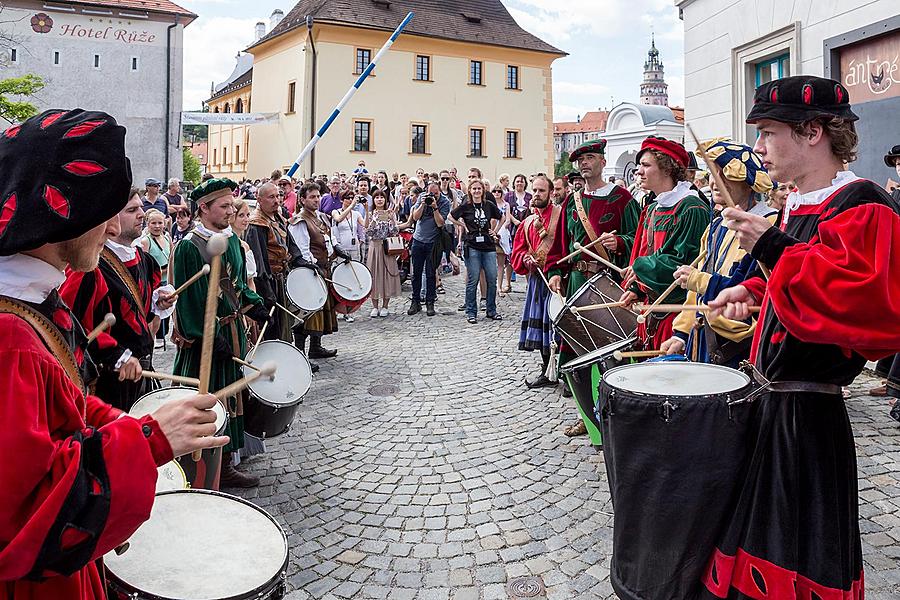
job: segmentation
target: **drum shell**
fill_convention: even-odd
[[[286,553],[278,574],[262,586],[238,595],[216,600],[281,600],[286,594],[285,581],[290,553]],[[183,600],[180,598],[171,598],[150,593],[140,589],[122,580],[109,567],[105,569],[107,592],[110,599],[125,600]],[[285,547],[287,547],[287,539],[283,530],[269,514],[246,500],[216,491],[206,490],[180,490],[161,492],[158,496],[176,493],[198,493],[218,495],[254,508],[265,515],[281,532]]]
[[[304,396],[310,389],[312,382],[312,373],[309,361],[304,354],[293,345],[279,340],[268,340],[260,343],[253,353],[252,361],[258,364],[273,362],[279,367],[271,381],[260,379],[250,384],[244,404],[244,428],[247,433],[260,439],[267,439],[279,436],[287,432],[298,410]],[[254,373],[253,368],[244,365],[241,371],[246,378]]]
[[[346,263],[338,263],[332,270],[332,283],[329,283],[329,291],[334,301],[334,311],[339,314],[349,314],[356,311],[365,304],[371,294],[372,284],[371,274],[365,265],[357,261],[350,261]],[[354,298],[347,294],[344,286],[336,285],[338,281],[353,288],[353,296],[359,296]],[[344,277],[343,272],[352,270],[356,275],[353,277]]]
[[[254,394],[250,394],[244,403],[244,424],[245,432],[260,439],[269,439],[280,436],[288,432],[300,406],[300,402],[290,405],[276,407],[264,402]]]
[[[566,342],[574,354],[581,356],[633,336],[637,328],[637,315],[628,309],[613,307],[606,309],[594,309],[582,312],[579,318],[572,309],[601,303],[618,302],[624,291],[612,278],[607,271],[595,275],[579,288],[575,294],[566,301],[565,305],[553,322],[554,327]]]
[[[596,415],[596,409],[598,400],[599,384],[604,373],[609,370],[623,363],[614,358],[614,352],[627,350],[637,341],[633,338],[619,343],[610,345],[605,353],[600,349],[601,354],[596,360],[589,362],[582,362],[576,359],[560,366],[560,371],[570,388],[576,401],[583,412],[599,430],[600,425]]]
[[[702,577],[723,525],[732,508],[747,452],[747,439],[752,407],[750,403],[729,404],[746,396],[752,385],[724,394],[705,396],[656,396],[622,390],[611,385],[608,376],[601,382],[598,409],[607,474],[614,511],[613,553],[610,570],[612,585],[620,598],[632,600],[671,600],[696,597]],[[665,402],[677,407],[665,414]]]

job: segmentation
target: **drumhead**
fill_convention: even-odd
[[[620,390],[656,396],[706,396],[737,391],[750,383],[750,378],[744,373],[724,366],[689,362],[660,362],[656,363],[644,363],[620,366],[610,370],[604,376],[604,381],[610,386]]]
[[[156,485],[156,493],[174,490],[180,490],[188,488],[188,482],[185,473],[181,466],[177,461],[173,460],[165,464],[158,468],[158,475]]]
[[[186,398],[197,394],[198,390],[194,388],[176,386],[172,386],[153,391],[141,397],[133,406],[129,412],[130,415],[139,418],[154,412],[166,403]],[[221,433],[224,429],[226,421],[226,413],[224,408],[220,403],[216,403],[212,409],[216,415],[215,423],[217,432]]]
[[[548,314],[550,321],[555,323],[558,317],[562,312],[565,305],[565,300],[563,296],[559,294],[551,293],[548,303]]]
[[[286,537],[282,529],[266,512],[239,498],[206,490],[182,490],[156,495],[149,520],[142,524],[128,541],[128,549],[120,555],[110,551],[104,558],[105,567],[119,580],[135,589],[158,598],[175,599],[217,600],[224,598],[252,597],[251,592],[266,588],[273,580],[278,579],[286,563],[288,550]]]
[[[335,283],[333,286],[335,293],[341,298],[351,301],[363,300],[368,297],[371,292],[372,286],[372,277],[367,267],[363,264],[357,261],[351,261],[347,263],[340,263],[332,269],[332,279]]]
[[[278,366],[273,381],[263,376],[250,384],[249,388],[252,394],[263,402],[272,406],[289,406],[299,403],[309,391],[312,383],[312,373],[310,364],[306,356],[292,344],[277,340],[261,342],[253,357],[253,363],[258,366],[272,361]],[[254,371],[244,365],[243,372],[244,377],[252,375]]]
[[[560,371],[565,372],[570,372],[593,363],[601,361],[616,351],[627,348],[636,342],[637,338],[629,338],[629,339],[613,343],[593,351],[568,362],[560,366]]]
[[[305,268],[296,268],[289,272],[286,281],[286,293],[291,302],[304,311],[313,312],[319,310],[324,307],[328,296],[328,291],[324,281],[313,269]]]

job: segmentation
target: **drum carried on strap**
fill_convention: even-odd
[[[339,314],[350,314],[359,309],[367,301],[372,289],[372,275],[365,265],[357,261],[348,261],[336,264],[332,271],[332,282],[329,286],[332,295],[336,303],[334,309]]]
[[[273,379],[262,377],[251,383],[249,387],[250,396],[244,405],[244,424],[245,432],[263,440],[279,436],[288,431],[303,398],[309,391],[312,383],[312,371],[309,361],[305,355],[293,345],[277,340],[260,342],[253,355],[253,363],[260,365],[271,362],[281,366],[276,372]],[[254,369],[243,365],[242,370],[245,377],[253,375]]]
[[[751,404],[745,400],[752,388],[750,377],[739,371],[718,365],[683,362],[660,362],[625,365],[606,372],[600,385],[599,414],[609,486],[614,510],[613,552],[610,570],[611,583],[619,597],[628,600],[671,600],[696,597],[703,574],[732,505],[746,455]]]
[[[619,301],[624,291],[612,278],[609,273],[604,271],[595,275],[577,290],[575,294],[565,302],[554,318],[555,308],[552,304],[550,313],[555,329],[576,355],[581,356],[634,336],[637,329],[637,314],[625,308],[614,306],[602,308],[593,305],[615,303]]]
[[[201,489],[218,489],[222,457],[222,447],[202,450],[201,461],[195,462],[190,454],[176,458],[184,473],[191,487]],[[154,412],[166,403],[183,399],[198,394],[198,389],[176,386],[172,386],[153,391],[139,398],[130,411],[130,415],[138,418]],[[225,429],[227,418],[226,412],[221,403],[216,403],[211,410],[215,412],[216,435],[222,435]]]
[[[289,271],[285,284],[285,291],[291,305],[290,307],[296,316],[301,320],[320,310],[325,306],[328,296],[328,289],[326,283],[313,268],[299,267]]]
[[[109,552],[104,558],[110,598],[124,600],[181,600],[186,599],[223,600],[274,600],[284,597],[288,557],[288,545],[284,531],[268,513],[240,498],[209,490],[183,490],[160,493],[156,496],[149,519],[141,525],[119,552]]]

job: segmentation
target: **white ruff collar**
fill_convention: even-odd
[[[657,205],[661,208],[670,208],[674,206],[683,199],[693,192],[690,182],[680,180],[672,190],[659,194],[656,198]]]
[[[65,273],[52,265],[40,259],[24,254],[15,254],[10,256],[0,256],[0,294],[17,300],[36,303],[43,303],[53,290],[57,289],[66,279]]]
[[[612,191],[615,186],[615,183],[608,183],[600,188],[596,190],[589,190],[585,189],[583,193],[590,196],[606,196]]]
[[[787,222],[791,211],[798,209],[800,206],[809,205],[817,205],[823,202],[836,191],[847,184],[862,179],[855,175],[852,171],[840,171],[833,180],[831,186],[821,189],[801,194],[796,191],[791,192],[785,202],[784,215],[783,221]]]
[[[118,243],[112,240],[107,240],[106,244],[122,262],[126,263],[134,260],[137,254],[136,248],[132,246],[126,246]]]
[[[202,237],[209,237],[215,234],[221,234],[230,237],[233,233],[231,226],[229,226],[225,229],[219,232],[207,228],[198,220],[195,225],[194,230],[198,232]]]

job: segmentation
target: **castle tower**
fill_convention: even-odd
[[[651,47],[648,53],[648,58],[644,65],[644,77],[641,85],[640,104],[651,105],[668,106],[667,84],[664,79],[664,66],[659,59],[659,52],[655,46],[655,38],[652,33],[651,38]]]

